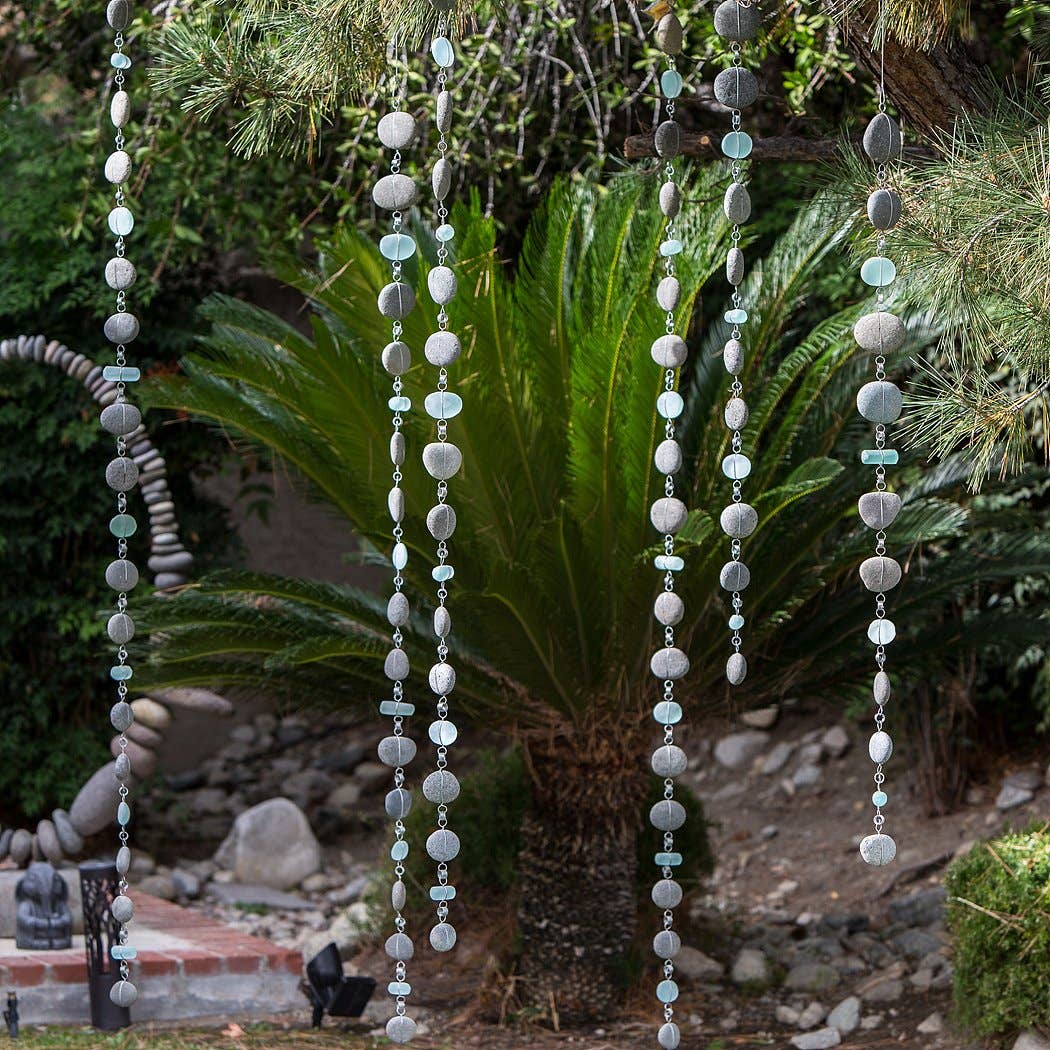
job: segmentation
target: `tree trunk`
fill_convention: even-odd
[[[533,804],[523,826],[519,868],[521,888],[518,915],[521,950],[519,996],[525,1005],[538,1011],[555,1025],[607,1019],[621,1009],[628,974],[627,959],[636,932],[638,831],[648,782],[643,761],[644,746],[638,734],[617,727],[614,732],[581,734],[582,739],[561,739],[528,749],[533,773]]]

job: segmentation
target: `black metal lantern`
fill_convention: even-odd
[[[116,1005],[110,1000],[110,991],[120,979],[119,965],[111,957],[111,948],[119,942],[120,925],[113,919],[110,908],[112,901],[119,893],[119,875],[113,862],[89,862],[79,866],[83,902],[85,943],[92,1026],[100,1031],[116,1031],[130,1026],[130,1010]]]
[[[306,979],[301,987],[313,1006],[312,1023],[314,1028],[320,1028],[325,1012],[334,1017],[360,1017],[368,1003],[376,987],[375,978],[344,976],[341,956],[336,943],[330,943],[306,965]]]

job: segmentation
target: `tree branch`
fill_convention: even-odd
[[[781,136],[755,140],[753,154],[756,158],[769,161],[802,161],[815,162],[833,158],[841,146],[841,139],[809,139],[798,136]],[[688,132],[682,131],[681,154],[709,160],[722,159],[721,142],[723,131]],[[628,137],[625,142],[624,151],[625,157],[630,160],[657,156],[653,132]]]

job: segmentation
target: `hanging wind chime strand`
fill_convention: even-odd
[[[884,767],[892,753],[892,739],[884,729],[891,684],[886,670],[887,648],[896,636],[896,627],[886,614],[886,592],[893,590],[902,580],[902,566],[886,553],[887,530],[901,511],[901,498],[887,490],[886,467],[898,464],[898,451],[887,446],[887,427],[898,419],[902,410],[902,391],[886,378],[887,355],[898,351],[906,338],[903,322],[885,308],[886,289],[896,278],[896,265],[885,255],[887,234],[898,222],[901,214],[901,198],[890,186],[890,166],[901,155],[902,139],[898,125],[886,111],[885,61],[886,3],[880,0],[878,30],[881,52],[878,110],[863,136],[863,149],[877,169],[877,184],[867,203],[868,217],[878,234],[877,253],[862,264],[861,279],[876,290],[875,310],[858,320],[854,334],[860,349],[873,355],[875,379],[862,387],[857,396],[858,412],[875,426],[874,447],[861,452],[861,463],[875,467],[875,490],[862,495],[857,508],[865,525],[875,532],[875,555],[862,563],[859,573],[864,587],[875,596],[875,616],[868,628],[868,639],[875,647],[876,672],[873,684],[876,729],[869,741],[869,756],[876,766],[872,798],[875,833],[864,837],[859,848],[863,860],[874,867],[889,864],[896,855],[896,842],[884,832],[886,796]]]
[[[741,560],[742,541],[754,533],[758,524],[757,511],[743,499],[743,481],[751,474],[752,462],[743,452],[743,431],[750,416],[740,377],[745,368],[745,348],[740,336],[749,316],[739,289],[745,277],[745,257],[740,247],[741,227],[751,217],[752,203],[747,184],[747,173],[742,163],[752,152],[752,138],[742,130],[742,110],[755,102],[759,92],[756,75],[742,66],[742,43],[754,38],[760,25],[760,12],[753,0],[725,0],[715,11],[714,22],[717,34],[730,43],[732,65],[718,74],[713,85],[716,99],[731,111],[732,130],[723,137],[721,150],[731,162],[731,182],[724,195],[724,213],[732,225],[732,246],[727,254],[726,277],[732,288],[732,307],[725,315],[725,321],[733,327],[723,352],[724,367],[732,377],[730,396],[724,408],[724,421],[731,434],[731,453],[722,459],[722,472],[732,483],[732,503],[720,513],[721,530],[730,538],[730,559],[720,571],[720,586],[731,595],[732,612],[728,620],[733,651],[726,663],[726,677],[732,686],[744,682],[748,668],[741,632],[745,625],[742,592],[750,585],[750,568]]]
[[[456,511],[447,501],[449,480],[457,474],[463,461],[459,448],[448,440],[448,421],[462,411],[462,398],[448,390],[448,368],[461,356],[461,341],[450,329],[447,307],[457,293],[456,275],[448,263],[449,245],[454,237],[446,201],[451,188],[452,174],[447,136],[451,129],[453,101],[446,84],[455,59],[454,47],[447,34],[450,2],[431,0],[438,15],[437,29],[431,44],[431,54],[437,68],[436,124],[439,135],[436,158],[431,176],[436,222],[437,264],[428,275],[428,291],[439,308],[437,318],[438,330],[428,337],[423,351],[428,362],[438,369],[437,389],[426,396],[424,406],[428,415],[436,421],[436,439],[423,449],[423,465],[436,484],[436,503],[427,514],[426,525],[436,544],[437,565],[432,569],[437,601],[433,619],[437,659],[428,672],[428,685],[436,697],[436,718],[429,727],[429,737],[436,749],[436,769],[424,780],[423,795],[436,806],[436,829],[427,837],[426,852],[436,863],[436,883],[428,892],[436,907],[436,922],[429,934],[430,943],[435,952],[450,952],[457,942],[456,928],[448,922],[449,902],[456,897],[456,888],[448,882],[448,865],[460,852],[460,839],[448,826],[448,806],[459,795],[459,780],[447,769],[449,748],[457,741],[458,729],[449,718],[449,697],[455,688],[456,672],[448,661],[451,618],[447,608],[448,585],[455,575],[447,547],[456,527]]]
[[[683,453],[676,439],[675,420],[681,416],[685,404],[677,388],[680,368],[687,356],[687,342],[676,332],[676,314],[682,293],[674,262],[685,246],[676,236],[674,224],[681,208],[681,191],[675,180],[674,158],[680,153],[681,129],[675,118],[676,100],[682,93],[683,80],[676,68],[676,55],[682,51],[683,28],[672,8],[660,18],[656,28],[656,43],[665,55],[666,67],[659,78],[665,118],[659,123],[654,137],[658,154],[665,162],[665,180],[659,192],[659,204],[666,221],[660,252],[665,272],[657,287],[656,300],[665,314],[665,333],[654,340],[650,356],[664,371],[664,390],[657,396],[656,411],[665,420],[664,439],[653,454],[656,468],[664,477],[664,495],[650,506],[651,524],[663,538],[663,553],[655,557],[654,566],[662,574],[664,590],[655,599],[654,616],[663,629],[664,645],[651,656],[651,672],[663,684],[663,698],[654,706],[653,717],[664,730],[663,743],[653,753],[650,766],[664,781],[664,798],[650,809],[649,822],[663,834],[662,848],[653,858],[661,874],[652,891],[652,902],[663,911],[662,928],[654,937],[653,950],[663,964],[655,995],[663,1010],[657,1041],[666,1050],[675,1050],[680,1042],[680,1029],[674,1021],[674,1002],[679,998],[673,962],[681,947],[680,936],[673,930],[674,910],[683,898],[682,886],[672,877],[684,858],[675,849],[674,833],[684,825],[687,813],[675,796],[675,781],[688,767],[685,752],[674,743],[674,727],[682,719],[682,708],[675,699],[675,681],[689,672],[687,653],[676,646],[675,627],[684,616],[684,603],[675,590],[675,575],[684,569],[684,559],[675,553],[675,535],[685,524],[688,513],[685,503],[675,495],[674,476],[682,466]]]
[[[391,339],[382,352],[382,365],[392,378],[392,394],[387,403],[393,417],[389,449],[392,466],[392,486],[388,494],[388,508],[392,523],[392,546],[393,592],[388,602],[387,618],[392,628],[392,646],[385,659],[384,672],[393,685],[391,698],[380,703],[380,714],[392,718],[392,732],[379,743],[379,760],[392,769],[394,786],[385,799],[386,812],[393,821],[394,840],[390,853],[395,868],[391,894],[395,930],[385,942],[385,952],[395,963],[394,978],[388,985],[388,994],[394,999],[395,1013],[386,1024],[386,1035],[397,1044],[411,1041],[417,1024],[407,1013],[406,1000],[412,988],[407,980],[407,964],[414,955],[414,943],[405,931],[407,925],[403,913],[407,895],[404,863],[409,851],[404,822],[413,798],[405,786],[405,767],[416,757],[416,743],[404,733],[404,719],[415,713],[414,705],[405,699],[405,683],[411,673],[402,630],[411,619],[402,573],[408,562],[408,549],[403,541],[404,493],[401,484],[406,455],[404,415],[411,410],[411,401],[403,392],[402,376],[411,365],[411,349],[402,341],[403,321],[415,305],[415,291],[402,278],[402,264],[416,252],[415,241],[402,231],[404,211],[411,207],[418,195],[415,181],[400,171],[402,150],[414,142],[418,131],[413,116],[400,108],[404,95],[403,79],[392,69],[394,109],[379,121],[378,134],[382,145],[392,151],[389,173],[377,181],[372,196],[377,207],[391,213],[391,231],[380,240],[380,253],[391,263],[391,278],[377,296],[380,314],[391,321]],[[396,44],[391,44],[390,55],[392,65],[397,53]]]
[[[126,203],[126,189],[133,164],[126,147],[124,130],[130,118],[130,97],[124,89],[126,71],[131,68],[123,32],[130,23],[131,12],[127,0],[110,0],[105,17],[115,35],[110,64],[114,71],[110,115],[115,131],[115,148],[105,162],[104,175],[114,188],[114,206],[108,216],[108,226],[115,238],[114,255],[105,266],[105,283],[116,292],[116,311],[105,320],[104,335],[115,346],[115,364],[104,367],[103,378],[114,385],[115,399],[101,412],[101,426],[116,438],[116,456],[106,467],[106,482],[116,493],[117,514],[110,520],[110,532],[117,540],[117,559],[110,563],[105,573],[106,583],[117,593],[117,611],[107,620],[107,635],[117,647],[116,660],[109,673],[116,685],[118,697],[110,712],[111,723],[119,734],[115,770],[118,786],[117,822],[120,845],[116,859],[118,894],[111,903],[111,915],[120,927],[116,944],[111,947],[111,955],[119,970],[120,978],[111,989],[110,998],[117,1007],[130,1007],[138,998],[137,988],[130,980],[130,963],[137,955],[129,943],[129,928],[134,912],[127,878],[131,863],[128,826],[131,819],[128,784],[132,774],[126,732],[135,720],[131,705],[127,702],[128,684],[133,674],[126,647],[135,634],[135,624],[127,612],[128,594],[139,582],[139,570],[128,558],[128,539],[137,531],[137,521],[128,512],[128,494],[138,482],[139,468],[127,452],[127,437],[140,428],[142,414],[126,399],[126,385],[140,379],[140,369],[127,364],[126,346],[137,338],[141,327],[136,316],[127,310],[127,290],[136,282],[136,268],[126,256],[126,237],[133,231],[134,217]]]

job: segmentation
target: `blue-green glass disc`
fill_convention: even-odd
[[[450,40],[442,36],[438,36],[432,41],[431,48],[431,53],[434,60],[441,68],[449,68],[454,64],[455,58],[454,48]]]
[[[679,97],[683,88],[683,77],[675,70],[666,70],[660,77],[661,90],[665,98],[672,99]]]
[[[739,160],[747,157],[752,153],[753,143],[751,137],[746,132],[738,131],[731,131],[724,136],[721,145],[723,153],[731,159]]]
[[[380,252],[387,259],[393,261],[404,261],[412,257],[416,250],[416,243],[410,236],[400,233],[385,235],[380,242]]]
[[[133,516],[126,514],[119,514],[110,519],[109,530],[113,536],[120,538],[129,538],[135,534],[137,530],[137,522]]]
[[[862,280],[868,285],[874,287],[885,287],[893,283],[896,278],[897,272],[895,264],[890,259],[880,256],[876,256],[868,259],[862,264],[861,271]]]

